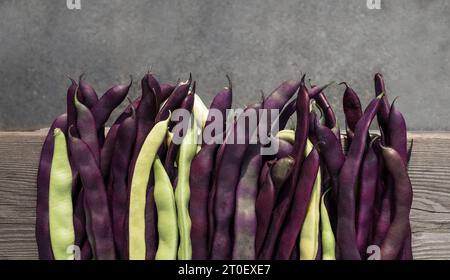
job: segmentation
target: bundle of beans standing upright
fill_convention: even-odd
[[[132,84],[114,86],[101,96],[81,76],[78,82],[73,80],[67,91],[67,113],[56,118],[49,131],[42,148],[37,180],[36,235],[40,260],[102,260],[109,259],[152,260],[308,260],[362,259],[412,260],[410,217],[412,189],[407,170],[412,146],[408,149],[406,122],[393,101],[389,103],[382,75],[375,74],[375,96],[364,110],[356,93],[345,83],[343,98],[346,131],[341,133],[333,110],[324,92],[328,86],[306,86],[305,79],[285,81],[270,94],[241,110],[232,110],[232,84],[228,76],[228,85],[216,94],[208,109],[196,91],[196,83],[192,78],[174,85],[161,83],[150,72],[141,79],[141,96],[134,100],[128,99],[129,104],[106,130],[106,125],[113,111],[126,100]]]

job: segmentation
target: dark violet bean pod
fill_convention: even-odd
[[[111,162],[111,175],[112,205],[115,207],[112,207],[113,227],[114,239],[119,259],[126,259],[128,254],[126,236],[126,221],[128,213],[128,201],[127,172],[123,172],[128,169],[135,141],[137,126],[136,116],[132,116],[125,119],[120,126],[118,130]]]
[[[281,139],[277,139],[278,143],[278,151],[276,155],[276,158],[281,159],[292,155],[293,151],[293,145],[286,141]]]
[[[132,103],[128,105],[114,122],[113,125],[117,124],[121,124],[123,121],[125,119],[131,116],[132,116],[132,107],[134,108],[138,108],[142,97],[141,96],[132,101]]]
[[[294,196],[292,202],[292,206],[287,213],[286,218],[279,237],[277,249],[274,257],[279,260],[288,260],[290,257],[294,248],[302,227],[307,211],[314,183],[316,180],[319,170],[320,158],[317,150],[313,149],[304,161],[298,180]]]
[[[189,93],[189,89],[191,85],[191,81],[189,78],[189,80],[185,82],[179,83],[168,98],[166,102],[161,108],[157,114],[155,122],[156,123],[160,121],[164,120],[168,117],[170,112],[172,112],[176,109],[179,108],[183,101]]]
[[[275,161],[270,161],[265,163],[260,175],[260,189],[257,195],[255,204],[256,212],[257,228],[255,238],[255,251],[257,255],[259,255],[269,227],[271,215],[275,204],[276,198],[276,192],[275,188],[270,171]]]
[[[191,231],[192,255],[193,260],[206,260],[209,256],[209,221],[211,218],[208,213],[208,206],[210,199],[210,186],[212,182],[214,163],[217,150],[219,144],[204,142],[200,151],[194,158],[191,164],[190,185],[191,189],[190,210],[191,224],[192,222]],[[231,108],[232,102],[232,91],[231,86],[221,91],[216,95],[211,104],[210,109],[216,109],[222,112],[223,119],[223,127],[225,127],[226,117],[226,110]],[[205,128],[212,120],[212,116],[208,116],[207,122]]]
[[[354,132],[356,127],[356,125],[363,115],[362,108],[359,97],[354,91],[353,89],[349,87],[347,83],[343,82],[343,83],[346,87],[343,97],[343,106],[345,117],[346,124],[347,140],[347,147],[349,147],[351,143],[354,136]]]
[[[340,259],[361,259],[356,242],[355,213],[356,206],[355,201],[355,197],[358,175],[364,152],[370,125],[379,107],[380,101],[383,95],[380,95],[369,104],[364,113],[362,118],[358,122],[355,129],[355,136],[347,154],[347,157],[341,169],[339,180],[338,207],[337,242]]]
[[[270,223],[270,227],[266,228],[266,233],[262,240],[263,242],[260,247],[261,247],[258,254],[258,259],[265,260],[271,259],[274,251],[278,235],[278,232],[274,232],[271,228],[277,229],[281,228],[283,221],[279,219],[280,215],[280,209],[284,209],[287,200],[283,200],[279,205],[274,204],[272,216],[274,218],[268,217],[265,219],[270,219],[264,223]],[[277,161],[270,170],[268,177],[273,181],[275,194],[274,197],[276,203],[279,194],[282,187],[285,183],[289,184],[289,179],[292,173],[295,164],[295,160],[291,157],[287,157]]]
[[[337,127],[337,120],[334,112],[323,90],[321,92],[314,97],[314,99],[319,107],[321,108],[324,114],[325,121],[325,125],[329,128],[332,129],[336,127]],[[312,86],[311,90],[310,88],[310,93],[318,88],[318,86]]]
[[[79,172],[84,189],[84,202],[86,217],[86,230],[89,242],[95,259],[101,260],[108,259],[115,259],[114,243],[111,219],[108,206],[106,191],[101,173],[94,156],[92,152],[84,141],[69,134],[69,145],[74,164]]]
[[[234,225],[233,248],[233,260],[256,260],[255,240],[257,228],[257,219],[255,207],[256,199],[258,191],[258,181],[262,163],[262,156],[260,150],[260,145],[256,144],[251,144],[248,149],[242,165],[240,180],[236,188],[236,204]]]
[[[147,82],[148,86],[154,93],[156,97],[157,102],[156,104],[158,111],[159,109],[159,107],[162,102],[162,95],[160,83],[157,80],[153,73],[149,72],[147,76]]]
[[[70,77],[71,83],[67,91],[66,103],[67,101],[67,127],[76,126],[76,110],[74,100],[75,102],[75,97],[77,90],[78,86],[76,82],[72,79]]]
[[[223,149],[218,153],[222,156],[215,174],[214,189],[215,187],[214,216],[214,234],[211,251],[211,258],[217,260],[227,260],[231,259],[232,251],[232,235],[231,237],[234,210],[236,201],[236,187],[238,183],[242,161],[248,146],[248,140],[257,128],[251,128],[250,130],[238,126],[245,126],[245,122],[239,120],[234,126],[234,132],[245,131],[245,138],[242,144],[237,144],[240,140],[234,142],[234,144],[222,144]],[[288,81],[283,83],[263,101],[264,109],[276,109],[281,110],[297,90],[299,83],[295,81]],[[247,108],[247,110],[258,110],[260,105]],[[242,137],[241,133],[233,133],[230,135],[238,134],[238,137]]]
[[[390,114],[389,118],[388,127],[389,142],[391,147],[392,148],[397,151],[406,165],[408,162],[408,158],[407,135],[407,129],[405,120],[401,112],[396,109],[395,104],[396,98],[392,103],[390,110]]]
[[[384,191],[380,203],[380,207],[378,211],[377,216],[373,240],[374,245],[380,245],[384,239],[388,231],[391,224],[392,214],[392,201],[394,189],[393,191],[392,187],[391,182],[388,182],[392,179],[388,178],[390,179],[385,183],[384,187]]]
[[[391,148],[397,151],[404,162],[407,166],[409,164],[410,154],[407,147],[407,128],[405,120],[401,112],[396,109],[395,103],[397,99],[394,99],[391,105],[390,110],[388,128],[389,141]],[[408,228],[408,238],[404,242],[404,249],[402,249],[402,257],[408,259],[412,259],[411,244],[411,230],[409,225]],[[411,142],[411,146],[414,144]]]
[[[42,260],[52,260],[54,259],[52,251],[49,228],[49,207],[48,203],[49,195],[49,189],[51,165],[53,156],[54,136],[54,130],[58,128],[65,133],[67,132],[67,114],[64,114],[55,119],[56,120],[52,124],[42,147],[38,170],[37,177],[37,195],[36,218],[36,238],[38,247],[39,259]]]
[[[177,174],[175,167],[175,164],[180,145],[173,142],[171,142],[167,151],[165,158],[164,167],[167,173],[172,182]],[[175,126],[172,132],[179,137],[184,138],[182,134],[187,132],[189,124],[189,117],[187,120],[183,119],[176,121],[174,125],[180,124],[182,125]],[[194,103],[195,92],[190,93],[192,94],[188,94],[181,104],[180,109],[188,110],[191,114]]]
[[[79,85],[80,101],[84,104],[90,109],[91,109],[95,106],[98,101],[98,97],[96,92],[94,88],[89,84],[85,81],[83,79],[83,75],[81,75],[79,79]]]
[[[361,256],[364,257],[366,253],[366,250],[369,244],[369,235],[372,231],[373,219],[373,211],[378,178],[378,167],[379,165],[377,156],[371,144],[367,149],[361,169],[358,212],[357,221],[357,228],[356,241]]]
[[[271,230],[267,237],[259,257],[262,259],[270,259],[274,251],[277,239],[286,216],[291,205],[292,200],[294,196],[298,178],[304,158],[304,154],[309,128],[309,111],[310,101],[307,88],[304,83],[304,76],[303,76],[297,98],[296,108],[297,116],[297,125],[293,154],[295,161],[292,173],[292,175],[287,183],[286,187],[281,190],[278,200],[278,204],[272,216],[271,225]]]
[[[277,109],[281,110],[284,106],[291,98],[296,92],[300,85],[300,81],[291,80],[289,81],[285,81],[267,97],[264,101],[264,108],[271,109]]]
[[[161,90],[161,94],[159,98],[157,99],[161,102],[159,103],[162,103],[169,98],[169,97],[172,93],[176,87],[170,84],[164,83],[160,85]]]
[[[375,90],[375,95],[378,96],[382,93],[385,93],[380,103],[380,106],[379,111],[377,114],[378,123],[383,134],[387,134],[388,127],[390,107],[387,95],[386,94],[385,83],[382,74],[378,73],[377,73],[374,78]],[[388,135],[384,135],[387,136],[388,138]],[[388,139],[383,139],[386,140]]]
[[[106,183],[108,181],[108,177],[110,174],[111,158],[112,160],[114,148],[116,140],[117,133],[119,129],[120,125],[121,124],[114,124],[109,130],[104,143],[101,149],[100,156],[100,167],[102,175]]]
[[[322,87],[314,86],[309,90],[308,91],[308,92],[310,99],[315,99],[319,96],[317,95],[323,94],[324,90],[333,84],[334,84],[334,82],[330,82],[330,83],[323,86]]]
[[[157,113],[157,102],[155,93],[149,87],[149,83],[147,82],[149,74],[146,74],[141,81],[142,92],[141,99],[138,106],[136,110],[137,127],[136,138],[130,163],[128,171],[128,186],[131,186],[131,181],[134,170],[134,167],[140,150],[145,140],[145,139],[156,122],[155,121],[155,117]]]
[[[81,139],[87,144],[93,155],[98,167],[100,166],[100,148],[99,144],[98,139],[97,129],[95,125],[95,120],[94,116],[89,109],[85,105],[78,101],[77,95],[74,100],[77,116],[76,121],[77,125],[76,127]]]
[[[391,260],[397,258],[403,247],[405,239],[408,238],[409,225],[409,217],[412,204],[413,193],[411,184],[404,159],[394,149],[381,146],[382,154],[386,164],[387,169],[393,178],[394,184],[395,209],[392,223],[381,245],[381,259],[386,260]]]
[[[345,159],[345,156],[340,141],[335,136],[331,129],[325,126],[321,125],[318,119],[314,118],[315,119],[313,131],[316,139],[319,144],[320,150],[321,155],[324,161],[325,165],[330,177],[332,184],[332,190],[333,198],[337,201],[338,193],[338,187],[339,175],[340,171]]]
[[[114,109],[119,106],[126,97],[132,84],[132,79],[128,85],[118,85],[111,88],[103,95],[92,109],[92,113],[95,119],[96,128],[98,129],[102,127],[106,122]]]
[[[279,120],[279,129],[281,130],[285,129],[288,122],[291,117],[295,112],[296,110],[296,105],[297,101],[298,100],[294,99],[288,103],[284,108],[280,115]]]

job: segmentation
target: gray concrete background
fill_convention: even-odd
[[[254,101],[260,96],[259,89],[269,92],[283,80],[296,78],[302,70],[317,83],[326,83],[330,81],[348,81],[361,96],[365,105],[373,95],[373,74],[380,71],[385,75],[389,96],[399,96],[398,106],[403,111],[411,130],[450,130],[450,0],[382,0],[382,10],[368,10],[365,0],[312,0],[308,1],[288,0],[269,1],[253,0],[240,1],[212,0],[208,1],[186,0],[180,1],[158,0],[81,0],[82,10],[68,10],[64,0],[0,0],[0,130],[34,129],[48,126],[54,117],[65,111],[65,92],[69,83],[65,75],[76,77],[84,72],[100,94],[113,84],[127,82],[129,74],[140,78],[151,65],[161,81],[174,81],[179,77],[186,78],[190,70],[198,81],[198,91],[208,104],[213,94],[226,84],[225,73],[232,74],[235,90],[234,103],[235,107]],[[340,103],[343,87],[335,86],[327,92],[342,120]],[[138,95],[137,85],[131,95]]]

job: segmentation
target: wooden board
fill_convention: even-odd
[[[34,132],[0,132],[0,259],[37,259],[37,249],[34,228],[35,219],[36,189],[35,182],[40,151],[46,130],[41,130]],[[413,249],[415,259],[450,259],[450,133],[412,133],[408,136],[414,139],[414,150],[411,161],[410,172],[414,190],[414,201],[411,216],[413,235]]]

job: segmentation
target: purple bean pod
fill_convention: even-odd
[[[358,122],[355,129],[355,136],[347,154],[347,157],[341,169],[339,180],[338,207],[337,242],[340,259],[361,259],[356,243],[355,212],[356,207],[355,198],[356,188],[359,170],[361,165],[367,139],[369,127],[378,110],[381,99],[383,95],[380,95],[369,104],[364,113],[362,118]]]
[[[51,165],[53,156],[54,136],[54,128],[60,128],[66,135],[67,131],[67,113],[57,117],[51,126],[42,147],[38,170],[37,177],[37,186],[36,221],[36,229],[35,229],[39,258],[41,260],[54,260],[51,244],[49,228],[49,207],[48,203]]]

